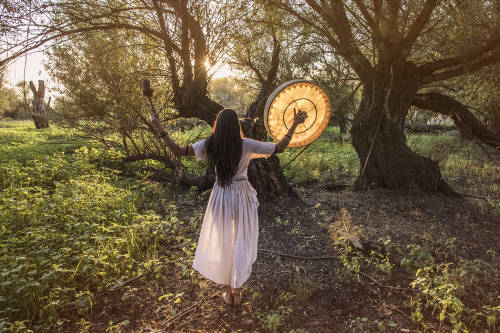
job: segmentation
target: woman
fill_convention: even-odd
[[[294,115],[294,121],[287,134],[276,144],[269,142],[263,142],[243,137],[240,124],[236,112],[230,109],[224,109],[218,113],[213,129],[213,133],[207,138],[190,145],[183,147],[178,146],[167,134],[158,118],[152,117],[151,123],[170,150],[177,156],[190,156],[195,155],[196,160],[207,159],[210,167],[215,167],[216,180],[206,209],[193,264],[193,268],[212,281],[226,286],[222,297],[227,304],[239,305],[241,301],[240,288],[249,277],[251,273],[253,263],[257,256],[258,226],[258,218],[257,209],[259,205],[256,192],[249,182],[247,176],[247,170],[250,160],[256,158],[266,158],[275,153],[281,153],[288,145],[297,126],[305,121],[306,113],[300,111]]]

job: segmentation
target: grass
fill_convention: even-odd
[[[122,162],[123,153],[83,139],[74,131],[55,127],[45,130],[36,130],[31,121],[0,121],[0,330],[44,332],[63,329],[76,318],[82,318],[81,328],[86,328],[98,296],[110,287],[157,266],[161,243],[175,244],[177,251],[169,254],[168,260],[176,258],[177,275],[190,283],[200,283],[188,264],[197,244],[193,237],[202,220],[197,214],[187,226],[179,217],[179,201],[172,201],[169,194],[177,189],[152,182],[144,167],[150,165],[158,167],[157,162],[146,161],[131,163]],[[486,270],[487,263],[457,259],[455,264],[434,261],[425,247],[414,244],[401,251],[403,258],[399,267],[412,277],[415,295],[412,307],[415,321],[425,326],[430,308],[439,321],[449,320],[459,330],[475,318],[491,327],[497,322],[499,309],[494,293],[489,293],[490,302],[482,303],[483,307],[471,307],[462,301],[466,291],[489,277],[473,272]],[[489,208],[500,212],[498,169],[475,145],[462,141],[457,137],[412,135],[407,138],[410,148],[439,162],[444,177],[458,190],[487,196]],[[331,127],[284,170],[286,178],[301,186],[331,178],[343,182],[352,182],[359,171],[357,156],[351,144],[336,142],[339,130]],[[292,303],[307,303],[319,285],[298,269],[292,284],[295,294],[280,294],[267,311],[257,316],[263,329],[278,332],[293,310]],[[393,274],[394,266],[387,257],[374,254],[362,256],[347,248],[340,256],[345,270],[338,270],[338,280],[357,280],[362,267],[370,267],[388,275]],[[163,308],[176,313],[189,304],[180,285],[174,293],[170,290],[161,291],[158,300]],[[362,331],[368,327],[394,327],[391,321],[369,321],[364,317],[352,319],[351,328]],[[176,142],[185,143],[208,128],[195,128],[182,132],[174,133]],[[205,165],[195,162],[193,157],[182,161],[191,174],[202,174]],[[291,148],[279,156],[285,166],[300,150]],[[176,192],[177,197],[198,198],[197,192],[193,189]],[[345,239],[337,235],[334,244],[345,247]],[[353,223],[344,210],[344,225]],[[288,219],[280,219],[275,223],[288,225]],[[160,281],[163,273],[158,271],[156,276]]]
[[[161,196],[161,187],[138,178],[119,177],[118,173],[131,166],[122,164],[120,152],[104,148],[95,143],[75,140],[71,131],[54,128],[37,132],[29,122],[0,122],[0,226],[0,330],[23,331],[28,328],[38,331],[60,330],[65,323],[61,313],[69,309],[82,314],[91,312],[94,295],[112,285],[141,273],[151,265],[156,256],[156,238],[159,230],[175,219],[175,208],[162,217],[157,213],[164,202],[155,199]]]
[[[296,159],[284,169],[284,173],[287,178],[299,185],[303,185],[329,178],[340,179],[346,178],[347,181],[352,181],[359,170],[359,162],[356,153],[350,143],[337,143],[335,140],[339,133],[338,128],[332,127],[328,127],[320,138],[314,142]],[[296,148],[292,149],[288,149],[279,156],[283,166],[287,165],[303,148]]]
[[[407,136],[407,142],[412,150],[439,163],[443,177],[458,191],[485,196],[489,198],[490,205],[494,205],[496,210],[500,212],[500,200],[495,200],[500,194],[500,176],[499,169],[478,146],[457,136],[412,134]],[[338,128],[328,127],[320,138],[314,142],[294,161],[284,169],[285,176],[298,185],[304,185],[329,179],[341,182],[352,183],[359,172],[359,163],[356,152],[350,143],[346,141],[339,143],[337,139],[339,135]],[[285,165],[299,153],[301,148],[287,149],[280,157],[281,164]]]

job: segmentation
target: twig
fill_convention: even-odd
[[[408,314],[405,313],[396,307],[392,305],[388,304],[384,305],[388,307],[393,310],[394,310],[402,315],[404,320],[409,323],[412,324],[414,323],[408,319]]]
[[[106,288],[94,295],[95,299],[96,298],[101,296],[108,291],[114,291],[118,288],[125,286],[145,276],[153,271],[159,266],[161,265],[165,265],[170,263],[174,263],[182,258],[177,258],[177,259],[169,261],[164,261],[160,262],[157,266],[153,266],[141,274],[124,281],[116,284],[110,287]],[[70,309],[71,309],[77,306],[77,302],[70,302],[65,305],[65,308]]]
[[[151,267],[141,274],[137,276],[131,278],[123,282],[121,282],[111,287],[106,289],[107,290],[114,290],[117,288],[125,286],[133,282],[150,273],[154,270],[160,266],[161,266],[176,262],[183,258],[176,258],[178,259],[167,261],[161,261],[156,265],[152,265]]]
[[[309,144],[302,149],[298,154],[285,165],[281,168],[284,169],[289,165],[300,155],[313,143],[311,143]]]
[[[464,193],[459,193],[463,196],[477,198],[482,199],[486,201],[488,201],[488,198],[486,197],[472,194]]]
[[[359,274],[360,274],[369,279],[381,287],[385,288],[394,289],[405,290],[405,288],[398,287],[388,286],[382,284],[378,281],[372,277],[367,274],[360,271]]]
[[[141,274],[140,274],[137,276],[131,278],[123,282],[121,282],[109,288],[108,290],[113,291],[118,288],[121,287],[125,286],[143,277],[152,272],[153,268],[152,267],[150,268]]]
[[[307,257],[292,255],[278,252],[270,250],[264,249],[258,249],[258,251],[266,252],[274,254],[285,257],[294,258],[292,259],[311,260],[325,260],[338,259],[338,257],[334,256],[314,257]]]
[[[36,144],[74,144],[87,143],[91,143],[87,140],[83,140],[85,141],[70,141],[66,142],[62,141],[63,142],[40,142]]]
[[[205,301],[209,300],[216,297],[219,293],[215,293],[208,297],[209,298],[204,298],[202,299],[198,302],[192,305],[185,309],[180,313],[176,315],[175,315],[166,321],[165,326],[167,328],[172,324],[178,319],[195,310],[199,305]]]

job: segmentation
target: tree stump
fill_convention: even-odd
[[[46,105],[44,101],[45,95],[45,85],[43,80],[38,80],[38,91],[32,81],[29,82],[30,88],[32,91],[34,97],[33,100],[33,107],[34,107],[32,116],[35,125],[37,129],[43,129],[49,127],[48,115],[48,111],[50,102],[50,98]]]

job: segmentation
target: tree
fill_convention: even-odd
[[[500,63],[473,73],[446,81],[442,86],[442,89],[447,91],[449,95],[463,102],[468,108],[472,112],[485,123],[490,130],[498,136],[500,136],[500,96],[497,91],[500,91]]]
[[[165,70],[161,57],[154,52],[155,47],[144,40],[142,35],[132,31],[108,31],[99,34],[91,33],[82,34],[65,43],[53,47],[48,55],[47,68],[52,78],[58,82],[59,97],[54,111],[55,121],[60,125],[78,129],[87,135],[108,145],[125,151],[127,161],[150,159],[160,161],[170,168],[175,168],[172,157],[158,139],[149,122],[149,111],[140,91],[140,83],[144,75],[151,76],[153,72],[161,72]],[[155,79],[158,85],[156,103],[162,106],[162,116],[171,121],[179,118],[178,112],[167,105],[172,92],[160,88],[168,86],[168,80],[160,76]]]
[[[211,123],[222,106],[207,98],[207,78],[206,61],[215,62],[226,45],[228,37],[236,26],[236,19],[243,11],[235,8],[235,4],[228,1],[165,1],[151,0],[138,4],[125,1],[116,1],[104,3],[95,0],[77,1],[69,0],[58,2],[29,2],[30,10],[19,8],[10,16],[5,17],[6,21],[1,32],[7,41],[0,51],[0,66],[5,65],[20,55],[48,43],[61,43],[73,36],[87,32],[117,30],[138,32],[151,44],[154,44],[163,55],[168,67],[169,83],[173,93],[173,103],[182,117],[195,117]]]
[[[170,120],[174,118],[197,118],[212,124],[217,114],[223,107],[208,97],[207,63],[215,63],[221,55],[233,30],[238,28],[238,18],[245,13],[245,4],[239,4],[232,1],[162,1],[154,0],[132,3],[125,1],[102,2],[94,0],[49,2],[42,0],[38,2],[27,1],[24,7],[20,5],[7,6],[9,15],[4,15],[0,31],[3,37],[0,52],[0,66],[5,65],[20,55],[44,45],[63,45],[78,36],[93,36],[115,31],[127,34],[140,44],[149,46],[149,50],[160,56],[167,67],[160,67],[161,71],[153,74],[160,79],[153,83],[157,91],[170,92],[171,98],[165,101],[162,95],[159,102],[165,105],[160,111],[163,120]],[[176,167],[181,164],[172,160],[164,150],[160,139],[156,137],[145,116],[134,118],[142,113],[137,110],[126,112],[106,112],[134,96],[139,97],[139,90],[124,92],[120,87],[120,81],[110,82],[110,76],[102,78],[95,75],[89,75],[79,91],[80,97],[67,90],[71,99],[91,101],[86,105],[80,103],[74,117],[89,115],[89,111],[95,111],[94,120],[100,118],[102,122],[87,123],[86,130],[93,135],[110,134],[110,126],[115,126],[112,130],[127,138],[120,144],[130,156],[131,160],[158,156],[167,163],[171,160]],[[94,85],[100,80],[111,84],[103,90],[109,93],[112,87],[117,92],[106,95],[94,90],[95,100],[89,95],[82,99],[85,93],[90,93]],[[144,137],[144,129],[148,134],[140,146],[133,137],[126,136],[131,130]],[[124,37],[115,48],[132,48],[137,45],[129,44]],[[148,56],[143,50],[138,59]],[[82,55],[75,51],[73,60]],[[158,83],[167,85],[158,89]],[[108,131],[98,132],[104,126]],[[79,68],[74,68],[71,72],[78,72]],[[68,83],[72,78],[66,77]]]
[[[13,119],[30,119],[32,112],[29,108],[27,103],[22,99],[22,95],[19,90],[23,86],[23,82],[19,82],[16,86],[12,87],[5,86],[5,82],[0,86],[4,86],[0,90],[0,117],[9,117]]]
[[[233,38],[229,62],[241,75],[243,84],[255,91],[255,98],[246,111],[246,119],[241,123],[246,136],[260,140],[266,140],[267,135],[263,120],[265,103],[272,92],[280,83],[297,78],[306,78],[321,84],[331,99],[335,101],[349,89],[348,81],[353,78],[346,64],[319,47],[310,36],[309,31],[302,26],[293,24],[290,18],[275,9],[256,4],[246,21],[245,28],[239,31]],[[265,160],[256,160],[250,163],[248,173],[249,177],[260,193],[276,195],[283,193],[295,194],[284,178],[278,158],[273,156]],[[324,68],[334,69],[338,75],[334,79]],[[336,111],[340,123],[345,120],[345,114]],[[346,106],[338,104],[342,109]]]
[[[417,93],[431,84],[477,70],[500,61],[499,2],[487,1],[441,1],[437,0],[415,1],[354,0],[334,1],[271,1],[277,6],[314,31],[330,49],[344,58],[355,71],[363,85],[362,98],[352,126],[352,141],[361,163],[361,170],[354,187],[380,186],[391,189],[407,189],[415,187],[428,192],[442,191],[448,194],[456,194],[443,180],[437,163],[419,155],[409,149],[404,133],[404,125],[410,106],[415,102]]]
[[[245,28],[240,30],[234,37],[229,60],[232,66],[241,73],[247,86],[252,87],[257,92],[253,101],[248,107],[244,118],[241,122],[243,131],[246,137],[264,141],[268,138],[264,123],[264,108],[267,100],[280,81],[292,79],[295,66],[288,66],[290,57],[294,50],[292,42],[298,33],[284,23],[282,14],[260,5],[255,5],[252,12],[247,16]],[[250,162],[248,169],[248,177],[261,197],[271,197],[286,194],[296,197],[296,193],[285,179],[279,159],[275,155],[265,159],[257,159]]]

